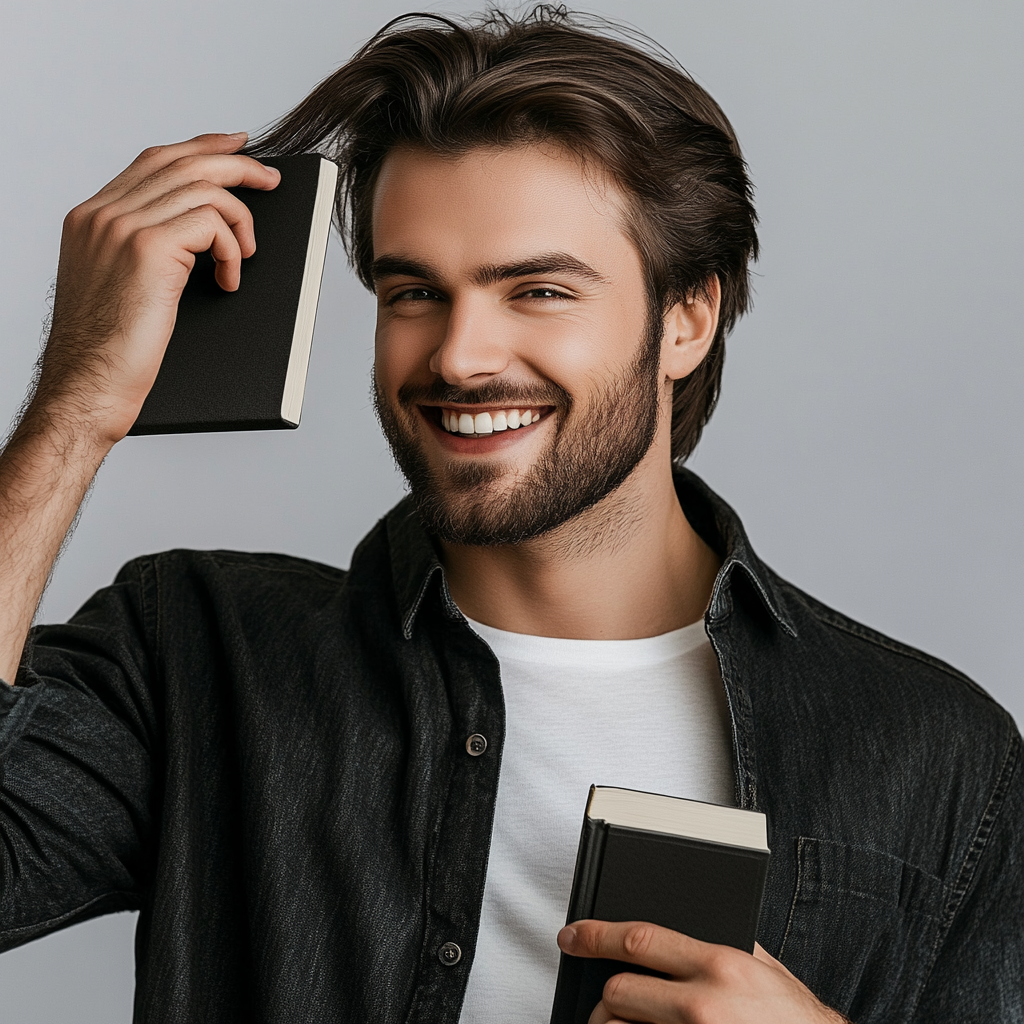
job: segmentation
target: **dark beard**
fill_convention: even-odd
[[[589,407],[574,415],[571,395],[551,382],[525,388],[497,381],[469,390],[436,381],[428,386],[402,386],[395,408],[374,383],[373,395],[376,412],[397,464],[409,483],[413,500],[428,531],[451,544],[486,546],[516,544],[538,537],[572,520],[616,490],[648,452],[657,430],[660,353],[663,325],[660,315],[651,313],[637,356],[628,369]],[[444,484],[431,469],[415,434],[419,404],[480,403],[506,407],[548,405],[558,414],[555,435],[537,462],[509,486],[490,486],[506,474],[506,466],[451,459],[445,467]]]

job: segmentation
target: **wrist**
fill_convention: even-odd
[[[44,396],[37,394],[28,405],[7,446],[8,453],[19,450],[36,458],[44,457],[48,461],[56,460],[66,466],[79,465],[90,475],[96,471],[119,437],[103,416],[97,416],[96,411],[82,408],[83,403],[72,398],[55,395]]]

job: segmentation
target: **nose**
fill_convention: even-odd
[[[455,385],[480,385],[489,378],[506,371],[512,356],[507,345],[503,343],[500,319],[496,312],[490,316],[485,302],[474,302],[466,300],[452,303],[444,335],[438,347],[433,351],[428,364],[431,371],[439,375],[447,383]]]

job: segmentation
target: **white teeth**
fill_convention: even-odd
[[[527,426],[538,421],[541,417],[540,412],[527,409],[522,411],[515,409],[484,412],[474,415],[441,409],[440,414],[441,424],[448,432],[466,435],[484,435],[507,430],[515,430],[522,426]]]

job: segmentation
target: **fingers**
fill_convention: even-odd
[[[142,232],[147,239],[155,236],[148,229],[187,214],[190,210],[207,210],[201,217],[188,219],[190,225],[202,223],[215,242],[216,279],[227,291],[237,289],[241,260],[256,251],[251,214],[244,202],[225,190],[237,186],[271,189],[281,181],[279,172],[251,158],[233,152],[246,141],[243,133],[235,136],[207,135],[183,143],[146,150],[132,165],[101,192],[72,211],[65,222],[65,236],[88,264],[115,258],[117,252],[134,243]],[[208,215],[215,210],[222,223],[212,228]],[[192,263],[186,254],[178,253],[178,261]],[[194,233],[177,231],[176,236],[187,237]],[[231,241],[222,227],[235,237]]]
[[[215,278],[220,286],[228,291],[235,291],[239,285],[242,254],[237,237],[214,206],[203,206],[188,210],[177,217],[138,231],[135,237],[139,253],[153,253],[178,250],[179,260],[188,271],[194,262],[193,254],[210,249],[216,263]]]
[[[126,237],[134,232],[177,217],[190,210],[208,206],[216,210],[234,234],[243,258],[252,255],[256,246],[251,213],[244,202],[222,188],[208,181],[195,181],[179,187],[168,193],[156,195],[149,203],[137,210],[124,210],[120,204],[114,203],[97,213],[95,220],[100,230]]]
[[[280,172],[250,157],[234,154],[190,154],[158,167],[145,177],[117,178],[77,209],[82,214],[91,215],[102,210],[123,213],[146,206],[157,196],[169,194],[182,187],[200,181],[204,181],[222,188],[243,186],[268,190],[276,187],[280,180]]]
[[[700,1002],[700,994],[675,982],[644,975],[624,973],[612,977],[605,985],[601,1002],[592,1014],[590,1024],[595,1024],[595,1018],[601,1024],[622,1021],[669,1022],[687,1022],[701,1019],[690,1014],[691,1007]],[[715,1016],[707,1019],[720,1019]]]
[[[111,193],[122,194],[137,186],[141,182],[180,161],[211,156],[225,156],[235,154],[247,141],[247,133],[242,132],[229,135],[217,133],[205,134],[183,142],[167,145],[150,147],[142,152],[129,166],[102,189],[99,195]],[[239,156],[235,159],[262,166],[251,158]],[[253,184],[252,187],[273,187],[271,183],[267,185]]]
[[[702,969],[707,958],[723,947],[713,946],[677,932],[645,922],[609,922],[584,919],[562,929],[558,936],[559,947],[566,953],[577,956],[613,959],[644,966],[675,977],[685,977]]]
[[[622,1021],[611,1013],[611,1012],[602,1000],[591,1014],[588,1020],[588,1024],[626,1024],[626,1022]]]

